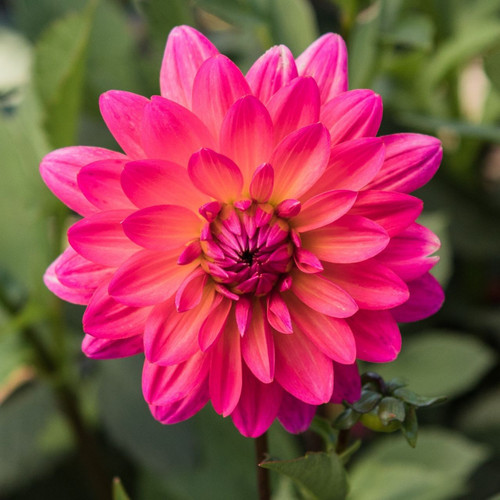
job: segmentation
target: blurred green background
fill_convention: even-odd
[[[251,499],[256,497],[253,444],[209,408],[189,421],[169,428],[156,423],[149,414],[140,392],[141,359],[93,362],[80,354],[82,308],[60,302],[43,287],[42,273],[65,245],[65,230],[75,217],[51,195],[38,176],[38,162],[51,149],[75,143],[117,148],[99,116],[98,95],[109,89],[123,89],[149,96],[158,93],[158,76],[165,39],[173,25],[188,24],[197,27],[245,70],[264,50],[277,43],[287,44],[296,56],[321,33],[334,30],[346,39],[349,50],[350,88],[371,88],[382,95],[385,107],[381,134],[413,130],[438,136],[444,145],[444,163],[432,182],[418,193],[425,201],[423,221],[442,238],[441,261],[434,272],[448,293],[444,307],[434,318],[403,328],[403,351],[396,363],[374,367],[385,376],[405,377],[411,389],[426,395],[448,395],[448,403],[419,413],[421,429],[416,450],[409,448],[402,437],[364,433],[362,447],[349,464],[351,500],[387,500],[494,499],[500,490],[500,384],[498,356],[500,337],[500,0],[118,0],[1,0],[0,5],[0,387],[0,498],[5,500],[38,499],[99,499],[100,484],[119,475],[132,499]],[[270,454],[283,459],[300,456],[314,440],[310,435],[289,436],[276,424],[270,431]],[[286,479],[273,476],[275,499],[295,499],[294,489]]]

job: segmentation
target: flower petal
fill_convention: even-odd
[[[200,349],[205,352],[217,341],[225,326],[232,307],[233,301],[219,294],[214,301],[210,310],[208,313],[206,318],[200,328],[198,338]]]
[[[55,150],[45,156],[40,165],[40,173],[45,183],[54,194],[66,205],[71,209],[84,216],[96,213],[98,210],[93,204],[89,202],[80,190],[77,183],[77,176],[83,166],[100,160],[111,159],[115,159],[119,160],[126,159],[124,155],[102,148],[82,146],[74,146]]]
[[[56,269],[59,259],[61,259],[62,255],[48,267],[43,277],[43,280],[48,289],[58,297],[73,304],[84,305],[88,304],[94,293],[94,289],[79,287],[70,287],[61,283],[56,273]]]
[[[195,76],[199,68],[205,60],[218,54],[218,50],[206,37],[196,30],[188,26],[177,26],[172,29],[168,38],[162,63],[160,74],[160,81],[161,95],[187,108],[191,108],[192,89]]]
[[[272,156],[270,162],[274,169],[274,190],[271,201],[278,202],[288,198],[298,198],[317,182],[325,170],[330,154],[328,131],[320,123],[307,126],[285,137],[277,147]]]
[[[340,93],[347,91],[348,87],[347,62],[347,51],[344,40],[337,34],[327,33],[311,44],[296,60],[299,75],[304,76],[312,76],[318,84],[321,94],[321,99],[323,103],[328,101]]]
[[[133,356],[143,351],[143,338],[141,334],[123,339],[102,339],[96,338],[90,335],[85,335],[82,344],[82,352],[88,357],[94,359],[115,359]]]
[[[279,45],[271,48],[257,60],[247,72],[246,79],[249,84],[254,95],[262,102],[266,104],[273,95],[281,88],[298,76],[297,70],[293,56],[290,50],[285,45]]]
[[[274,170],[269,163],[263,163],[254,171],[250,186],[250,194],[253,199],[261,203],[266,203],[269,199],[271,197],[274,185]]]
[[[383,190],[410,193],[427,183],[433,176],[437,170],[442,158],[442,149],[440,141],[434,137],[417,134],[394,134],[381,137],[386,147],[386,156],[384,164],[377,175],[367,187],[369,189]]]
[[[198,305],[201,300],[205,284],[208,276],[202,268],[199,266],[191,272],[184,280],[178,290],[175,299],[175,304],[178,312],[183,312],[189,310]]]
[[[104,93],[100,96],[99,103],[101,114],[108,128],[125,153],[131,158],[143,158],[145,155],[142,145],[142,127],[145,107],[150,102],[147,98],[133,93],[122,91],[112,90]]]
[[[286,303],[278,292],[273,292],[267,296],[267,320],[274,329],[285,334],[289,334],[293,332],[292,324],[289,310]]]
[[[321,110],[321,122],[326,126],[330,133],[332,145],[364,137],[373,137],[377,134],[382,118],[382,101],[380,96],[371,90],[361,89],[344,92],[328,102]]]
[[[317,406],[308,404],[296,398],[286,391],[283,395],[280,409],[278,414],[278,418],[283,427],[289,432],[295,434],[302,433],[308,429],[313,419],[316,412]]]
[[[361,397],[361,380],[358,368],[356,363],[350,364],[342,364],[334,362],[334,374],[335,374],[333,395],[330,402],[336,404],[341,404],[344,400],[351,404],[355,403]]]
[[[241,172],[237,165],[227,157],[208,149],[202,149],[190,157],[188,168],[188,173],[191,180],[198,190],[214,198],[219,201],[228,202],[233,202],[237,200],[241,193],[243,185],[243,177]]]

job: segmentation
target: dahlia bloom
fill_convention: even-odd
[[[295,59],[286,46],[274,46],[255,62],[246,76],[206,38],[191,27],[176,27],[168,38],[160,76],[161,96],[145,97],[122,91],[109,91],[100,98],[101,115],[124,153],[93,147],[67,147],[48,154],[41,163],[41,174],[48,187],[70,208],[84,217],[68,229],[69,248],[46,270],[45,283],[59,298],[85,306],[83,351],[92,358],[118,358],[144,352],[143,393],[155,418],[164,423],[175,423],[193,416],[210,400],[216,413],[231,417],[242,435],[255,437],[265,432],[276,418],[292,433],[307,429],[318,404],[358,399],[361,387],[355,359],[376,362],[392,361],[402,346],[397,322],[416,321],[437,312],[444,298],[441,288],[429,272],[439,258],[430,256],[440,246],[436,235],[415,222],[422,209],[422,201],[408,194],[426,183],[437,170],[443,152],[437,139],[419,134],[399,134],[376,138],[382,115],[381,97],[369,90],[348,90],[346,47],[340,36],[326,33]]]

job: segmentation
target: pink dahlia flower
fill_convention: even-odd
[[[231,417],[242,435],[254,437],[264,433],[276,418],[292,433],[307,429],[318,404],[358,399],[361,388],[355,359],[376,362],[392,361],[402,346],[397,321],[415,321],[435,313],[443,301],[442,289],[429,272],[436,262],[437,236],[414,221],[422,210],[422,201],[408,194],[426,183],[437,170],[443,152],[437,139],[423,135],[403,134],[376,137],[382,114],[381,97],[369,90],[348,91],[346,46],[338,34],[325,34],[295,60],[287,46],[275,46],[260,57],[245,75],[204,36],[188,26],[175,27],[168,38],[160,76],[161,96],[145,97],[122,91],[109,91],[100,98],[102,116],[124,153],[93,147],[70,147],[56,150],[42,159],[41,174],[48,187],[70,208],[84,217],[68,230],[69,247],[47,270],[44,283],[62,299],[85,306],[83,351],[92,358],[118,358],[144,352],[143,393],[155,418],[164,423],[175,423],[193,416],[210,400],[217,413]]]

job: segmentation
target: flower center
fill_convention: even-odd
[[[219,285],[219,290],[229,296],[251,293],[258,296],[266,295],[281,281],[291,268],[294,247],[290,235],[290,228],[287,222],[278,216],[273,205],[253,202],[246,201],[223,205],[214,202],[201,207],[200,211],[208,220],[200,239],[201,247],[203,254],[202,267]]]

